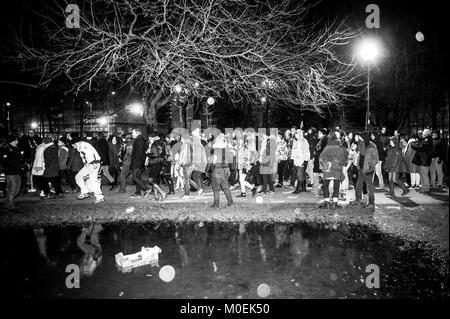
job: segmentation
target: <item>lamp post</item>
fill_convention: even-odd
[[[379,46],[376,40],[371,39],[367,39],[359,44],[358,53],[359,58],[362,62],[367,64],[367,103],[365,121],[365,130],[368,131],[370,124],[370,68],[371,64],[375,62],[375,61],[379,56]]]

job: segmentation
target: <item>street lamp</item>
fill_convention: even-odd
[[[144,107],[141,103],[137,102],[135,102],[131,104],[126,108],[128,108],[130,112],[136,115],[142,116],[144,112]]]
[[[34,121],[32,122],[31,123],[31,129],[36,130],[38,127],[38,123]]]
[[[365,129],[367,132],[369,127],[370,121],[370,68],[371,64],[375,62],[378,57],[380,56],[380,52],[379,45],[376,40],[370,39],[366,39],[359,44],[358,49],[358,57],[361,62],[367,64],[367,107],[365,121]]]

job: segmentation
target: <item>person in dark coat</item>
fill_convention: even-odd
[[[118,137],[114,135],[111,135],[108,140],[108,144],[109,168],[112,173],[113,178],[113,182],[110,189],[111,190],[118,186],[119,179],[120,173],[120,156],[122,140]]]
[[[387,147],[387,155],[385,161],[384,170],[388,173],[389,179],[389,192],[385,193],[395,198],[394,185],[396,184],[401,187],[403,191],[402,196],[410,192],[404,185],[403,181],[399,181],[399,174],[407,171],[406,166],[402,154],[402,150],[400,144],[399,138],[392,137]]]
[[[318,137],[316,145],[314,149],[313,156],[314,161],[313,170],[314,183],[312,191],[313,194],[318,195],[319,195],[320,189],[320,180],[319,178],[322,173],[319,161],[320,155],[325,147],[326,147],[328,140],[327,135],[328,133],[326,129],[322,128],[323,129],[319,129],[317,133]]]
[[[422,138],[420,141],[412,143],[411,146],[416,152],[413,159],[413,164],[414,164],[419,166],[421,183],[422,189],[418,192],[426,193],[430,193],[430,180],[429,175],[431,162],[432,160],[433,144],[431,136],[431,131],[428,129],[424,129],[422,133]]]
[[[349,153],[340,143],[340,136],[339,132],[333,132],[329,138],[327,145],[321,153],[319,159],[323,173],[323,191],[325,202],[318,208],[341,208],[338,203],[339,198],[340,184],[344,177],[343,169],[347,162]],[[329,188],[331,180],[334,180],[332,199],[330,196]]]
[[[433,145],[433,149],[431,157],[432,157],[432,161],[430,167],[431,182],[430,180],[431,187],[442,188],[443,186],[443,164],[445,160],[446,156],[446,144],[444,140],[440,138],[440,134],[439,130],[435,130],[432,134]],[[437,178],[437,184],[436,181],[436,176]]]
[[[45,162],[43,178],[44,176],[43,189],[45,196],[41,197],[41,199],[50,199],[56,197],[50,193],[49,183],[52,183],[56,195],[60,197],[64,197],[61,186],[59,175],[59,165],[58,146],[54,143],[53,138],[46,136],[43,141],[46,146],[47,146],[44,152],[44,164]]]
[[[75,177],[78,173],[84,166],[83,161],[80,154],[72,144],[72,140],[70,143],[72,145],[68,145],[68,153],[69,157],[67,166],[68,174],[68,183],[70,188],[69,193],[78,193],[78,187],[76,183]]]
[[[108,179],[109,183],[109,185],[113,185],[114,183],[114,178],[110,175],[109,170],[110,163],[109,148],[108,142],[105,137],[103,133],[99,133],[99,138],[97,146],[97,150],[101,158],[101,167],[99,173],[99,174],[103,173],[104,176]]]
[[[369,133],[363,131],[355,140],[358,144],[359,155],[358,164],[358,177],[357,184],[355,190],[355,194],[356,200],[350,203],[352,205],[363,205],[363,207],[373,209],[375,208],[375,202],[374,189],[372,179],[373,174],[376,166],[379,160],[378,151],[376,145],[370,141]],[[362,200],[363,184],[365,183],[367,188],[369,200],[367,204],[362,204]]]
[[[141,190],[144,190],[144,198],[150,194],[150,189],[147,184],[141,178],[142,173],[145,171],[146,147],[146,141],[141,133],[140,129],[133,129],[132,134],[134,140],[133,145],[130,168],[132,175],[133,180],[136,184],[136,190],[134,194],[130,195],[130,197],[135,198],[141,198]]]
[[[125,142],[122,146],[121,154],[121,158],[122,164],[120,178],[120,187],[118,191],[120,193],[125,193],[126,191],[126,185],[128,176],[130,173],[131,158],[132,154],[133,144],[133,140],[131,135],[127,135],[125,138]]]
[[[375,132],[371,132],[371,138],[372,142],[376,145],[379,156],[379,160],[375,168],[374,174],[372,180],[373,183],[375,179],[375,174],[378,178],[379,182],[379,187],[383,189],[384,187],[384,182],[382,170],[382,167],[385,160],[385,141],[381,139],[379,134],[377,133],[379,132],[373,131]]]
[[[0,173],[5,174],[6,180],[6,199],[4,204],[4,208],[8,210],[15,210],[14,198],[19,194],[21,186],[21,171],[25,165],[22,161],[20,151],[17,146],[18,146],[18,137],[10,135],[12,136],[8,136],[6,140],[0,140]]]

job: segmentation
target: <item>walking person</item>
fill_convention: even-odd
[[[133,140],[131,135],[127,135],[125,138],[124,144],[122,146],[121,153],[121,157],[122,165],[120,175],[120,186],[117,192],[120,193],[126,193],[127,178],[131,173],[130,169],[132,152],[133,146]]]
[[[294,140],[292,151],[292,158],[294,162],[295,171],[296,171],[297,175],[296,177],[297,181],[296,190],[292,193],[297,194],[303,191],[306,191],[305,174],[306,167],[308,162],[310,158],[310,154],[309,145],[307,141],[303,135],[303,130],[297,130],[295,135]]]
[[[69,175],[68,166],[67,168],[69,154],[68,153],[68,149],[66,146],[66,142],[65,138],[61,137],[63,138],[58,139],[58,150],[59,172],[59,181],[62,186],[62,179],[64,178],[66,184],[69,184]]]
[[[411,144],[417,141],[419,137],[415,136],[410,136],[412,137],[408,140],[407,145],[403,153],[404,158],[407,171],[410,175],[410,188],[415,189],[419,189],[420,187],[420,171],[419,167],[415,164],[413,162],[414,157],[416,153],[416,152],[411,146]]]
[[[365,208],[375,209],[375,199],[373,181],[373,174],[375,170],[375,167],[379,161],[377,146],[372,142],[370,140],[369,133],[365,132],[361,132],[360,136],[355,136],[355,140],[358,144],[359,155],[358,166],[358,177],[357,184],[355,190],[355,200],[349,204],[354,205],[361,205]],[[368,194],[368,203],[363,203],[362,198],[363,186],[365,182],[367,188]]]
[[[393,136],[387,146],[387,155],[385,161],[384,170],[388,173],[389,179],[389,191],[385,194],[390,196],[395,197],[394,186],[396,183],[403,191],[402,196],[406,195],[409,191],[404,184],[404,182],[399,180],[399,174],[400,174],[406,171],[406,166],[403,159],[402,152],[399,139]]]
[[[343,169],[348,160],[348,152],[341,144],[339,138],[339,132],[333,132],[328,140],[327,145],[321,153],[319,159],[323,175],[323,187],[324,203],[318,207],[321,208],[334,209],[342,207],[338,204],[339,198],[340,185],[344,177]],[[333,183],[333,192],[331,196],[329,189],[331,180]]]
[[[46,148],[43,153],[44,157],[44,172],[43,176],[45,179],[43,184],[45,197],[41,197],[41,199],[50,199],[55,198],[55,194],[58,197],[63,198],[64,196],[61,186],[60,174],[59,151],[58,146],[54,142],[52,137],[47,136],[42,140],[46,146]],[[50,191],[49,182],[52,185],[55,192],[54,196]]]
[[[280,188],[283,186],[284,176],[286,168],[289,152],[287,145],[281,134],[278,134],[277,139],[277,146],[276,153],[278,161],[277,174],[278,172],[278,183],[277,183],[276,187]]]
[[[99,132],[99,138],[97,144],[97,148],[99,156],[100,154],[101,159],[101,163],[100,174],[104,173],[103,174],[107,179],[109,183],[108,185],[114,185],[114,179],[110,174],[109,170],[110,166],[110,158],[108,141],[107,141],[105,136],[103,132]]]
[[[112,174],[113,179],[113,183],[111,184],[110,191],[117,187],[119,182],[120,170],[120,154],[122,141],[121,138],[120,138],[115,135],[111,135],[108,140],[109,164],[109,168]]]
[[[379,160],[375,168],[374,174],[372,178],[372,183],[374,183],[375,177],[376,176],[377,176],[379,183],[379,188],[384,189],[384,183],[382,169],[383,162],[385,161],[385,151],[387,143],[384,134],[381,138],[376,131],[371,133],[371,138],[372,142],[376,145],[379,156]]]
[[[136,189],[134,194],[130,195],[131,198],[141,198],[141,190],[145,191],[144,192],[144,197],[147,197],[151,191],[148,186],[141,178],[142,174],[145,170],[146,150],[146,142],[140,130],[141,129],[133,129],[132,132],[133,140],[133,145],[131,158],[130,169],[132,173],[132,178],[136,185]]]
[[[158,199],[162,202],[168,197],[167,193],[161,189],[156,180],[159,176],[162,169],[162,164],[165,157],[165,146],[162,142],[159,136],[152,136],[149,140],[149,145],[148,149],[146,153],[147,158],[146,161],[146,166],[148,163],[148,171],[149,183],[154,189],[154,199]]]
[[[257,190],[256,186],[249,182],[247,179],[248,174],[249,174],[253,164],[256,162],[258,156],[256,152],[251,150],[248,146],[248,140],[245,135],[244,139],[238,145],[238,154],[237,162],[239,174],[239,179],[241,190],[241,194],[236,197],[246,197],[246,188],[250,188],[252,191],[252,195],[256,194],[256,190]]]
[[[202,175],[206,172],[205,171],[207,164],[207,159],[204,146],[202,144],[200,133],[200,128],[196,128],[192,133],[192,148],[193,152],[192,161],[193,159],[192,166],[192,173],[191,175],[193,180],[198,187],[198,196],[203,196],[204,192],[203,185],[203,179]]]
[[[68,172],[68,182],[70,189],[68,192],[74,194],[80,191],[75,178],[79,171],[83,168],[84,164],[80,154],[77,150],[72,144],[73,139],[79,138],[75,136],[70,139],[68,147],[68,162],[67,166]]]
[[[313,177],[314,171],[314,158],[313,154],[318,140],[317,139],[317,130],[313,127],[312,127],[308,130],[307,134],[306,139],[308,142],[310,153],[310,158],[308,161],[306,168],[306,173],[308,177],[310,182],[308,186],[313,187],[314,187],[314,175]]]
[[[104,197],[102,193],[101,187],[101,183],[98,177],[99,172],[101,160],[100,156],[93,146],[90,143],[78,140],[79,139],[73,139],[72,142],[74,146],[80,154],[84,164],[83,168],[76,174],[75,179],[79,188],[80,188],[80,193],[77,197],[78,200],[82,200],[90,197],[89,193],[93,192],[96,199],[94,202],[96,204],[104,202]]]
[[[422,133],[422,139],[411,144],[411,146],[416,152],[412,162],[419,167],[421,184],[421,188],[418,192],[425,193],[430,193],[430,178],[429,176],[433,150],[433,142],[431,136],[431,130],[425,128]]]
[[[211,171],[210,175],[211,177],[211,183],[213,191],[214,202],[213,203],[212,208],[219,208],[220,194],[221,188],[226,197],[228,206],[233,206],[233,201],[231,193],[228,182],[230,175],[229,163],[232,161],[232,155],[227,145],[224,134],[219,134],[216,138],[212,146],[212,153],[208,160],[207,172]]]
[[[14,211],[16,208],[15,204],[14,199],[19,193],[21,188],[21,170],[25,164],[21,160],[20,151],[18,148],[18,137],[10,135],[4,140],[0,140],[0,172],[5,173],[6,183],[6,193],[4,207],[7,211],[8,210]]]
[[[273,172],[276,165],[276,139],[272,136],[269,137],[265,136],[263,142],[263,146],[261,150],[260,157],[260,172],[259,172],[262,177],[263,186],[262,187],[262,194],[267,194],[267,186],[269,186],[269,193],[274,193],[275,191],[273,177]]]

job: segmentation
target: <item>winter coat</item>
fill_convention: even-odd
[[[41,144],[37,146],[35,156],[34,163],[33,161],[32,175],[38,176],[42,176],[44,173],[45,165],[44,156],[44,152],[47,147],[51,145],[49,144]]]
[[[68,158],[69,156],[67,167],[69,169],[73,172],[79,172],[83,167],[84,166],[83,161],[80,154],[75,148],[71,147],[70,147],[68,151]]]
[[[433,150],[431,156],[433,158],[439,158],[439,160],[444,161],[446,157],[446,148],[445,141],[442,139],[438,138],[432,140],[433,144]]]
[[[202,144],[200,139],[194,136],[192,138],[192,149],[193,153],[192,158],[193,167],[193,171],[196,171],[204,173],[207,165],[207,158],[204,146]]]
[[[379,156],[379,161],[384,161],[386,157],[386,152],[384,149],[386,146],[384,139],[382,138],[375,132],[376,133],[372,133],[375,135],[375,139],[372,142],[376,145]],[[389,138],[388,141],[389,143]]]
[[[44,172],[43,176],[51,178],[51,177],[55,177],[59,175],[59,164],[58,147],[53,143],[52,143],[45,149],[44,154],[44,159],[45,165]]]
[[[315,173],[320,173],[322,172],[320,168],[320,163],[319,159],[320,155],[326,146],[328,141],[328,140],[326,136],[324,136],[319,140],[317,141],[313,156],[314,160],[314,164],[313,171]]]
[[[273,139],[268,139],[265,145],[266,146],[262,148],[260,158],[260,174],[273,174],[277,167],[276,156],[276,141]],[[270,147],[270,141],[272,141],[272,145],[274,145],[273,151]]]
[[[313,159],[314,157],[314,152],[316,145],[318,141],[318,139],[313,136],[309,136],[307,139],[309,145],[310,155],[310,159]]]
[[[131,141],[127,142],[126,143],[124,149],[122,153],[123,156],[122,157],[123,167],[130,167],[131,163],[132,152],[133,148],[133,142]]]
[[[211,154],[208,158],[208,163],[206,168],[206,172],[208,172],[212,169],[213,170],[216,168],[228,168],[230,163],[233,161],[233,155],[230,150],[229,147],[223,147],[225,148],[219,147],[215,147],[211,148]]]
[[[110,165],[109,148],[108,142],[105,138],[101,138],[98,142],[97,147],[98,152],[101,158],[101,165],[104,166],[108,166]]]
[[[251,168],[251,164],[257,161],[258,155],[256,151],[249,150],[251,149],[242,145],[239,149],[237,161],[238,167],[238,169],[246,169],[248,172]]]
[[[369,142],[369,144],[366,148],[365,143],[363,140],[359,140],[358,143],[358,147],[360,154],[360,160],[363,156],[364,157],[364,161],[362,164],[362,172],[366,174],[368,173],[372,173],[375,169],[375,167],[379,160],[378,151],[376,146],[373,142]],[[361,163],[358,163],[358,169],[361,169]]]
[[[412,143],[411,146],[416,152],[416,153],[413,159],[413,164],[420,166],[430,166],[431,164],[433,148],[433,144],[432,139],[429,135],[427,137],[420,141]]]
[[[387,172],[390,173],[402,173],[407,171],[402,154],[402,151],[399,142],[398,138],[393,138],[392,140],[394,143],[394,147],[389,144],[387,146],[387,156],[386,156],[383,169]]]
[[[306,139],[304,137],[303,139],[294,141],[292,150],[291,159],[293,159],[295,167],[296,166],[302,166],[305,161],[309,161],[310,157],[310,154],[309,145]]]
[[[288,159],[289,155],[289,150],[286,142],[282,139],[281,141],[277,141],[277,157],[278,161],[284,161]]]
[[[144,169],[146,156],[145,154],[146,150],[146,142],[143,136],[141,134],[135,138],[133,142],[133,146],[131,160],[130,168],[131,170],[136,169]]]
[[[192,164],[192,144],[190,139],[186,139],[182,144],[180,150],[180,155],[178,160],[180,165],[183,166],[188,166]]]
[[[58,149],[59,170],[63,170],[67,169],[68,157],[68,148],[66,147],[61,147],[59,148]]]
[[[108,144],[109,159],[110,167],[114,168],[116,169],[120,167],[120,149],[121,147],[119,143],[113,144],[110,141]]]
[[[319,160],[323,174],[323,179],[333,179],[342,180],[344,179],[343,168],[347,163],[348,159],[348,151],[344,147],[340,145],[338,139],[334,139],[328,141],[327,145],[319,156]]]
[[[21,171],[24,167],[24,163],[21,160],[21,156],[19,148],[11,146],[11,145],[5,142],[0,142],[0,172],[2,172],[6,175],[20,175]]]

